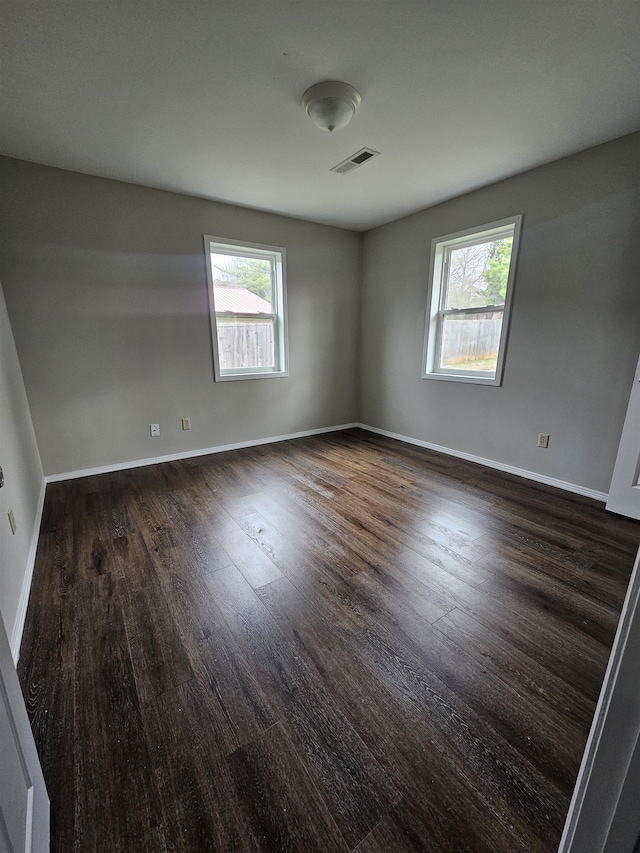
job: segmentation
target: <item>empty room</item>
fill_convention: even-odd
[[[640,110],[640,7],[635,0],[406,2],[402,0],[153,0],[149,2],[6,0],[0,20],[0,853],[556,853],[640,852],[640,567]]]

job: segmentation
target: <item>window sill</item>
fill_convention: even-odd
[[[216,374],[215,379],[216,382],[243,380],[248,380],[274,378],[285,378],[289,376],[288,371],[280,371],[266,372],[258,371],[256,372],[221,374]]]
[[[430,372],[421,374],[423,379],[433,379],[442,381],[459,382],[474,384],[501,386],[502,382],[499,377],[490,378],[492,377],[475,376],[468,374],[459,374],[437,373]]]

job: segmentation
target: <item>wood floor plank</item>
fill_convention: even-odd
[[[159,820],[158,796],[150,770],[150,760],[124,626],[113,578],[106,574],[83,583],[77,587],[78,639],[76,677],[74,688],[76,757],[75,765],[74,804],[76,812],[74,850],[83,853],[133,849],[150,852],[153,848],[153,828]],[[114,823],[113,814],[120,816]]]
[[[470,584],[477,585],[488,579],[492,574],[466,558],[463,553],[472,545],[472,537],[445,528],[432,520],[425,522],[424,517],[414,511],[394,511],[388,500],[382,501],[374,496],[365,501],[366,489],[359,482],[357,486],[351,485],[343,492],[337,504],[340,508],[342,517],[349,517],[358,525],[364,526],[374,520],[376,524],[376,534],[388,544],[410,549]]]
[[[273,528],[258,512],[244,518],[242,522],[246,531],[288,578],[302,588],[313,584],[321,596],[330,588],[340,597],[351,595],[349,588],[341,584],[341,579],[352,577],[359,572],[341,571],[343,565],[363,571],[368,568],[368,564],[357,562],[349,552],[334,543],[315,548],[308,541],[303,553],[301,547],[293,544],[292,539],[296,538],[290,527],[286,537]],[[390,590],[397,590],[402,597],[402,605],[414,610],[419,616],[429,622],[434,622],[454,606],[443,599],[435,599],[431,591],[413,577],[400,569],[393,563],[388,563],[381,578]]]
[[[538,660],[519,650],[501,636],[459,609],[454,609],[435,623],[435,627],[476,658],[482,668],[492,666],[497,674],[525,696],[532,695],[542,699],[546,708],[554,711],[564,719],[568,727],[575,725],[583,735],[587,731],[595,709],[595,703],[587,701],[585,696],[566,681],[555,675]]]
[[[415,560],[420,557],[472,585],[477,585],[488,579],[489,575],[486,571],[436,542],[425,537],[419,538],[407,533],[397,533],[388,525],[382,525],[379,519],[366,512],[358,510],[352,497],[343,501],[328,500],[303,487],[296,489],[282,487],[271,491],[277,500],[292,508],[297,507],[298,511],[319,521],[327,529],[325,534],[340,541],[348,540],[354,543],[352,550],[360,555],[370,565],[377,565],[381,559],[396,558],[400,550],[409,558]]]
[[[557,845],[640,537],[640,524],[610,514],[589,499],[356,429],[49,484],[18,670],[52,803],[52,853],[231,853],[328,850],[363,853],[554,853]]]
[[[184,649],[166,600],[155,585],[147,585],[144,589],[128,584],[126,580],[116,581],[118,595],[139,698],[141,702],[151,701],[163,693],[193,678],[194,673]]]
[[[76,597],[74,593],[78,578],[72,556],[72,535],[60,527],[40,535],[27,615],[22,638],[20,676],[25,685],[57,672],[71,670],[74,663],[75,646],[74,642]]]
[[[542,772],[546,778],[566,793],[570,794],[578,767],[576,757],[585,744],[580,732],[572,731],[566,724],[566,720],[532,695],[525,697],[490,668],[477,665],[475,656],[467,654],[466,649],[449,641],[441,642],[439,631],[418,618],[411,612],[392,603],[388,605],[386,618],[378,620],[396,640],[409,650],[414,650],[415,660],[421,662],[426,672],[435,674],[470,710],[474,710],[482,724],[489,725],[516,750]],[[360,574],[354,584],[368,584],[370,579],[364,574]]]
[[[282,577],[282,573],[239,525],[236,530],[231,530],[227,532],[222,540],[223,545],[232,556],[233,563],[240,571],[251,586],[255,588]]]
[[[392,813],[377,825],[362,843],[356,849],[353,853],[387,853],[394,850],[401,850],[410,853],[439,853],[442,849],[433,836],[431,830],[417,810],[404,801],[394,808]]]
[[[487,534],[467,548],[466,554],[473,553],[476,561],[490,560],[494,567],[493,575],[501,570],[494,560],[505,566],[514,561],[528,566],[542,578],[548,577],[561,582],[591,597],[595,601],[608,606],[619,612],[623,592],[620,581],[620,572],[615,565],[610,564],[606,567],[599,565],[594,555],[589,552],[588,548],[582,548],[569,555],[557,556],[541,555],[516,544],[506,536],[491,534]],[[624,558],[628,563],[628,555]]]
[[[202,574],[186,570],[177,550],[170,547],[156,553],[157,581],[162,588],[165,599],[170,604],[176,630],[192,671],[203,681],[208,682],[223,707],[228,721],[236,736],[236,746],[243,745],[276,722],[277,717],[257,681],[251,665],[245,658],[222,615]]]
[[[617,626],[617,609],[586,594],[572,585],[552,577],[537,569],[533,568],[518,560],[506,560],[492,556],[483,558],[480,562],[482,566],[493,570],[493,575],[483,584],[483,591],[492,592],[508,591],[542,607],[548,612],[559,615],[563,622],[572,624],[590,637],[606,646],[610,646]]]
[[[375,760],[353,728],[343,716],[320,682],[285,640],[282,634],[251,588],[237,570],[230,568],[216,573],[209,580],[215,584],[215,597],[228,622],[254,662],[258,680],[274,705],[280,709],[280,717],[305,756],[312,777],[325,799],[330,802],[337,822],[348,843],[355,846],[398,798],[398,794],[392,782]]]
[[[239,801],[234,792],[233,781],[226,758],[233,745],[232,735],[217,700],[207,701],[208,688],[196,679],[173,693],[166,693],[155,702],[146,704],[142,709],[151,768],[162,806],[159,823],[164,838],[168,839],[176,853],[191,853],[196,850],[217,853],[233,850],[251,851],[260,849],[253,842],[246,826]],[[206,729],[201,727],[206,718]]]
[[[550,834],[555,832],[564,812],[559,805],[564,800],[553,780],[534,767],[533,757],[524,747],[527,718],[520,710],[520,741],[516,747],[510,731],[491,727],[491,715],[473,710],[460,683],[450,684],[451,672],[445,669],[442,659],[443,648],[430,648],[426,643],[417,648],[406,634],[401,634],[392,620],[375,624],[371,618],[366,631],[352,636],[352,643],[365,658],[378,679],[398,691],[432,721],[437,721],[438,732],[431,735],[432,743],[439,736],[440,748],[450,761],[463,760],[476,784],[486,790],[487,797],[500,802],[519,800],[519,817],[523,822],[523,835],[529,832]],[[475,685],[467,684],[479,701],[486,674],[478,670]],[[515,725],[517,708],[511,703],[510,709]],[[503,711],[498,701],[493,707],[495,714]],[[356,585],[362,580],[359,575],[352,583]],[[504,690],[500,699],[505,699]]]
[[[237,793],[243,804],[245,817],[258,849],[275,851],[294,850],[322,853],[347,853],[352,848],[347,845],[331,815],[281,724],[276,724],[251,743],[232,754],[229,759]]]
[[[451,853],[522,849],[534,849],[538,838],[519,834],[511,821],[505,821],[495,800],[487,800],[485,783],[445,740],[439,727],[413,700],[387,681],[371,666],[366,644],[361,648],[354,643],[354,638],[337,628],[336,622],[287,581],[279,581],[259,589],[258,594],[300,654],[318,673],[352,724],[362,735],[369,748],[393,780],[405,798],[418,803],[442,850]],[[464,813],[456,808],[456,802],[465,802]]]

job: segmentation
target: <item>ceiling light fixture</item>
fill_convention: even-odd
[[[315,84],[306,90],[302,99],[302,105],[308,115],[320,129],[331,132],[338,130],[346,126],[354,116],[361,103],[361,96],[351,84],[335,81],[326,81]]]

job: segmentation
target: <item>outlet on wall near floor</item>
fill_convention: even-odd
[[[9,509],[8,513],[8,517],[12,533],[13,534],[15,534],[16,530],[16,523],[14,515],[12,509]]]
[[[544,434],[540,433],[538,439],[538,447],[543,448],[548,448],[549,442],[549,434]]]
[[[190,430],[191,428],[191,423],[190,418],[182,418],[182,430]]]
[[[150,434],[152,437],[156,437],[160,435],[160,429],[159,424],[150,424]]]

